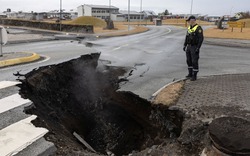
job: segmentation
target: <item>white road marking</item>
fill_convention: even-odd
[[[116,48],[112,49],[112,51],[115,51],[121,49],[121,48],[129,46],[129,44],[125,44],[125,45],[120,46]]]
[[[1,89],[13,86],[21,83],[22,82],[12,81],[1,81],[0,84],[0,89]]]
[[[36,119],[37,116],[33,115],[21,121],[20,121],[5,128],[0,131],[0,155],[3,156],[10,156],[14,155],[18,153],[37,140],[44,136],[48,131],[47,129],[43,128],[37,128],[32,124],[31,123],[32,120]]]
[[[121,47],[116,47],[118,48],[114,48],[113,51],[121,49]]]
[[[43,55],[39,55],[41,56],[45,58],[45,59],[36,63],[37,64],[39,64],[47,61],[51,59],[51,57]]]
[[[152,39],[159,38],[161,36],[171,33],[173,31],[169,28],[167,28],[168,30],[168,32],[164,33],[163,34],[159,36],[154,36],[147,39]]]
[[[27,103],[31,102],[30,100],[24,99],[18,94],[14,94],[14,95],[9,96],[2,99],[0,99],[0,113],[2,113],[17,107]]]

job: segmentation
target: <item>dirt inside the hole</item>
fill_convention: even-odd
[[[34,107],[27,110],[28,114],[35,114],[39,117],[34,123],[36,126],[48,128],[49,132],[45,137],[48,141],[54,142],[58,150],[56,155],[89,155],[93,154],[73,136],[74,131],[81,136],[98,154],[114,153],[116,155],[121,155],[128,154],[133,151],[139,151],[156,144],[160,144],[169,138],[175,139],[180,135],[183,119],[183,113],[178,110],[170,110],[164,105],[154,105],[149,102],[130,92],[118,92],[120,79],[118,78],[127,71],[123,68],[103,66],[98,65],[98,61],[100,54],[95,54],[85,55],[79,58],[56,65],[47,66],[36,69],[20,78],[22,82],[19,86],[22,97],[30,99],[34,103]]]
[[[215,146],[222,151],[231,155],[249,155],[250,153],[250,122],[247,120],[241,118],[233,117],[224,117],[216,119],[210,124],[209,129],[209,133]]]

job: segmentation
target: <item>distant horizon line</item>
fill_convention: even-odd
[[[204,15],[211,16],[231,16],[227,14],[213,15],[215,14],[209,14],[193,13],[194,14],[186,13],[177,13],[173,14],[172,12],[172,15],[197,15],[206,16]],[[39,13],[46,12],[59,11],[59,9],[54,9],[53,11],[53,9],[48,11],[44,10],[46,11],[33,11],[35,10],[31,11],[28,11],[24,10],[26,11],[21,10],[17,11],[13,11],[11,8],[11,12],[21,12],[19,11],[26,13],[30,13],[35,12],[33,13],[37,13],[41,12]],[[62,12],[72,12],[72,10],[75,12],[77,12],[77,9],[63,9],[64,11]],[[146,9],[142,11],[154,11],[157,15],[160,13],[155,12],[157,11],[151,10]],[[7,12],[7,8],[5,11],[0,11],[0,13],[4,13]],[[138,12],[140,11],[132,10],[131,9],[131,13],[133,11]],[[122,10],[118,9],[121,11],[128,11],[126,10],[120,9]]]

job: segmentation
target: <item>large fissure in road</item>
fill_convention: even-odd
[[[47,128],[50,132],[46,135],[46,139],[55,143],[57,149],[57,155],[73,155],[80,152],[96,151],[97,154],[102,154],[113,153],[117,155],[129,154],[129,152],[142,150],[153,145],[158,144],[169,138],[177,138],[180,134],[183,120],[183,116],[181,112],[177,110],[170,110],[166,107],[161,105],[154,105],[149,102],[130,92],[118,91],[120,82],[124,79],[119,78],[127,72],[124,68],[112,67],[98,64],[100,54],[96,53],[82,56],[76,59],[56,65],[45,66],[34,70],[18,79],[23,82],[20,85],[20,93],[24,98],[28,98],[33,101],[34,107],[27,109],[27,113],[31,114],[35,114],[39,117],[34,123],[35,125]],[[78,134],[78,139],[74,134]]]

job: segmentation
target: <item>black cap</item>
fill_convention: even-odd
[[[190,21],[192,19],[196,20],[196,17],[195,16],[191,16],[185,21]]]

